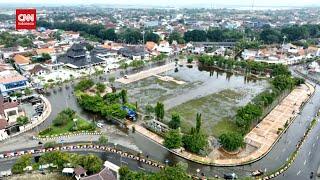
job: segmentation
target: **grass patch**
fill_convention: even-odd
[[[39,133],[40,136],[48,136],[57,135],[74,132],[85,131],[95,131],[96,127],[94,123],[88,121],[83,119],[75,114],[75,111],[74,111],[70,109],[66,109],[59,113],[55,119],[54,120],[52,125],[48,128],[44,130]],[[78,119],[75,122],[74,119]]]
[[[79,118],[78,117],[77,124],[79,130],[74,130],[73,128],[75,123],[72,121],[68,121],[68,123],[62,126],[56,126],[52,125],[48,128],[44,130],[39,133],[40,136],[49,136],[62,134],[75,132],[82,131],[95,131],[95,127],[91,127],[92,125],[92,123],[86,120]]]
[[[226,118],[223,118],[223,119],[213,126],[212,133],[212,134],[214,137],[218,137],[224,133],[233,132],[239,132],[238,127],[235,122]]]
[[[195,124],[195,118],[197,113],[201,113],[203,118],[203,130],[209,135],[213,135],[217,137],[225,130],[233,131],[236,127],[234,122],[227,120],[228,119],[232,119],[235,114],[239,106],[238,102],[241,98],[245,96],[245,93],[238,92],[233,90],[228,89],[207,96],[196,99],[191,100],[168,110],[166,114],[166,120],[170,120],[171,114],[176,111],[181,117],[181,128],[183,132],[188,132]],[[218,128],[224,128],[220,130],[217,131]]]

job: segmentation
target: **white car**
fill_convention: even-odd
[[[97,123],[97,127],[99,128],[103,128],[103,124],[101,123]]]

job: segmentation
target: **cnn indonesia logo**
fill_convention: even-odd
[[[36,9],[16,9],[16,28],[17,30],[28,29],[26,30],[36,29]]]

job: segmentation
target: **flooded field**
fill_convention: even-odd
[[[205,70],[201,71],[196,67],[191,68],[185,67],[180,67],[178,68],[159,75],[172,77],[177,80],[186,82],[185,84],[179,85],[173,82],[165,82],[154,76],[132,83],[121,86],[127,89],[131,101],[133,102],[137,101],[143,111],[146,104],[154,105],[159,101],[163,102],[166,110],[165,115],[165,121],[170,121],[172,111],[180,114],[182,121],[182,129],[187,132],[191,127],[195,125],[195,121],[196,113],[202,113],[204,131],[209,135],[219,136],[221,131],[216,131],[217,129],[226,128],[223,130],[233,130],[232,121],[237,109],[241,106],[247,104],[250,100],[269,86],[267,80],[249,80],[243,76],[233,75],[217,71],[213,69],[206,71]]]

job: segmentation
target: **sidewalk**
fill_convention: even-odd
[[[298,87],[291,92],[288,96],[284,98],[282,102],[273,109],[262,121],[245,136],[245,142],[258,148],[250,154],[244,157],[234,158],[225,158],[223,159],[204,157],[186,151],[168,150],[177,155],[184,158],[201,164],[221,166],[233,166],[245,164],[253,162],[259,160],[269,152],[279,139],[284,131],[283,130],[278,133],[279,128],[285,129],[284,126],[287,121],[289,127],[299,112],[304,103],[308,100],[315,90],[313,86],[309,84],[305,84],[300,87]],[[135,125],[136,131],[157,143],[163,145],[164,139],[156,134],[139,125]]]

